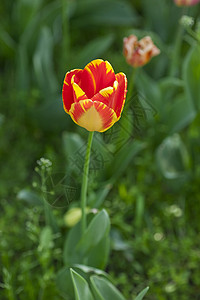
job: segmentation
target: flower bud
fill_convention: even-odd
[[[125,37],[123,41],[124,43],[123,52],[127,62],[129,64],[135,68],[140,67],[148,63],[153,56],[158,56],[156,55],[160,54],[160,50],[155,46],[151,38],[152,37],[147,36],[142,39],[138,41],[137,37],[134,35],[130,35],[129,37]]]

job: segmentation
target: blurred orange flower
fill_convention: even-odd
[[[115,74],[111,65],[108,61],[104,61],[100,59],[96,59],[87,64],[84,69],[75,69],[66,73],[63,85],[62,96],[65,111],[69,114],[75,123],[89,131],[94,131],[103,132],[109,129],[113,124],[119,120],[124,106],[127,90],[127,80],[125,74],[121,73]]]
[[[125,37],[123,41],[124,42],[123,51],[125,57],[128,64],[129,64],[135,68],[140,67],[148,63],[153,56],[158,56],[156,55],[160,54],[160,50],[155,46],[151,38],[152,37],[147,36],[138,41],[137,37],[134,35],[130,35],[129,37]]]
[[[175,4],[178,6],[191,6],[196,4],[200,2],[200,0],[174,0]]]

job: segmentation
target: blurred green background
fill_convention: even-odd
[[[123,37],[136,33],[139,38],[149,34],[162,53],[142,69],[136,70],[133,93],[128,95],[127,105],[119,122],[105,134],[96,133],[94,141],[91,167],[88,204],[90,208],[106,208],[111,218],[111,250],[106,270],[114,279],[117,286],[128,300],[133,298],[143,287],[150,286],[146,299],[153,300],[176,300],[200,299],[200,195],[199,191],[200,177],[200,49],[199,42],[178,23],[183,13],[194,17],[193,33],[200,38],[199,5],[185,9],[176,7],[172,0],[26,0],[6,1],[0,2],[0,86],[1,90],[0,109],[0,292],[0,299],[49,299],[70,299],[63,290],[65,284],[58,280],[59,271],[63,266],[62,255],[65,237],[69,229],[64,217],[68,209],[79,205],[79,199],[82,161],[77,163],[77,150],[83,149],[87,138],[87,132],[77,126],[63,110],[61,97],[62,83],[66,72],[74,68],[82,68],[93,59],[100,58],[107,60],[111,63],[116,73],[123,71],[131,81],[133,69],[127,65],[122,53]],[[41,156],[51,160],[53,184],[47,178],[48,198],[52,205],[52,213],[56,221],[53,234],[44,231],[44,213],[41,204],[42,191],[38,175],[35,171],[36,162]],[[64,183],[60,185],[60,179],[64,179]]]

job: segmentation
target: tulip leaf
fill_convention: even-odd
[[[72,279],[74,288],[75,295],[75,299],[78,300],[94,300],[94,299],[89,288],[87,281],[85,279],[72,269],[70,269]]]
[[[108,280],[112,282],[113,281],[110,275],[102,270],[100,269],[95,268],[93,267],[80,264],[74,264],[73,266],[74,268],[78,268],[79,269],[85,273],[87,273],[91,275],[93,274],[103,276],[107,278]]]
[[[200,45],[199,43],[195,43],[191,48],[186,57],[183,68],[183,77],[186,89],[186,93],[188,97],[192,101],[195,108],[198,112],[200,109]]]
[[[136,300],[142,300],[143,298],[146,294],[149,289],[149,287],[147,287],[141,291],[135,299]]]
[[[100,212],[93,218],[85,232],[77,245],[75,251],[79,252],[81,256],[85,256],[91,253],[92,249],[99,244],[106,234],[109,232],[110,224],[109,216],[105,210],[103,210]]]
[[[64,268],[60,269],[56,276],[55,282],[60,294],[62,295],[64,299],[69,299],[67,298],[73,299],[74,293],[73,285],[69,267],[62,267]]]
[[[108,232],[107,232],[100,241],[97,245],[92,248],[88,256],[88,262],[87,260],[88,265],[89,265],[96,268],[103,269],[105,268],[107,263],[109,254],[110,246],[110,238]]]
[[[107,262],[109,250],[109,245],[110,247],[109,241],[108,234],[110,226],[110,223],[108,215],[105,210],[104,210],[99,213],[91,220],[87,229],[85,233],[81,239],[80,222],[75,225],[68,233],[64,246],[63,257],[64,263],[69,266],[71,266],[74,264],[82,264],[86,260],[89,265],[93,267],[100,268],[104,268]],[[88,215],[88,219],[90,218]]]
[[[113,299],[118,300],[125,300],[125,299],[121,293],[117,290],[113,284],[106,279],[95,275],[94,275],[90,277],[92,290],[95,296],[95,299],[98,300],[109,300]]]
[[[81,236],[80,223],[78,223],[68,232],[67,237],[64,246],[63,257],[64,263],[69,266],[73,265],[75,263],[82,263],[82,260],[75,249],[79,241]]]

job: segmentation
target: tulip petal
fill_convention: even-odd
[[[91,100],[94,102],[95,101],[101,102],[107,105],[108,107],[109,105],[109,103],[114,94],[114,88],[112,87],[108,87],[103,89],[93,96]]]
[[[115,90],[114,97],[111,98],[109,103],[109,107],[113,109],[115,112],[118,120],[120,118],[124,105],[126,97],[127,89],[127,79],[125,74],[121,72],[115,75],[116,76],[116,80],[118,83],[117,89]]]
[[[113,87],[113,83],[115,80],[115,74],[113,69],[109,62],[101,60],[102,59],[96,59],[86,65],[81,76],[81,79],[80,86],[89,98],[91,98],[97,93],[101,90],[109,86]]]
[[[89,131],[97,131],[102,132],[108,129],[117,121],[117,117],[114,111],[106,105],[103,103],[97,101],[93,101],[89,99],[87,100],[82,100],[78,102],[72,104],[70,111],[70,115],[74,121],[76,123],[80,126],[83,127]]]
[[[88,99],[88,98],[85,93],[79,86],[76,82],[75,83],[76,77],[75,79],[76,75],[73,75],[71,79],[72,89],[73,87],[73,92],[74,102],[77,102],[81,100],[85,100]]]
[[[63,86],[62,92],[62,96],[64,109],[66,112],[67,113],[69,113],[69,111],[73,102],[74,102],[73,95],[73,89],[71,84],[71,80],[74,75],[80,75],[82,71],[81,69],[75,69],[71,71],[66,73]]]

